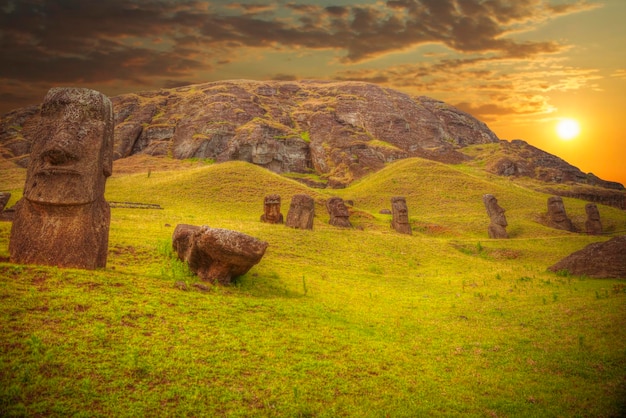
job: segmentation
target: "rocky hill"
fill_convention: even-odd
[[[483,122],[445,103],[426,97],[413,97],[398,91],[371,84],[356,82],[231,80],[112,97],[115,114],[115,159],[125,158],[134,154],[166,155],[179,159],[198,158],[218,161],[239,160],[251,162],[278,173],[286,172],[308,174],[301,179],[316,187],[342,187],[394,160],[417,156],[447,163],[458,163],[471,157],[460,151],[466,146],[481,144],[499,144],[500,153],[491,155],[486,169],[500,175],[527,176],[551,183],[572,183],[603,188],[624,209],[624,187],[584,173],[560,159],[520,141],[501,141]],[[12,111],[0,118],[0,154],[22,166],[27,166],[29,149],[28,126],[36,122],[37,106]]]

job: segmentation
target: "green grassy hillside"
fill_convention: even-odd
[[[608,239],[554,230],[539,224],[548,197],[468,165],[447,165],[420,159],[401,160],[343,190],[311,189],[295,181],[246,163],[190,164],[173,171],[118,172],[107,183],[106,198],[111,201],[161,204],[162,210],[112,208],[108,268],[94,272],[38,266],[23,266],[7,263],[10,223],[0,222],[0,392],[0,416],[393,416],[618,416],[626,412],[626,293],[623,281],[590,279],[546,272],[548,266],[589,243]],[[171,235],[178,222],[237,230],[267,241],[270,245],[262,261],[233,285],[201,291],[192,285],[198,281],[172,256]],[[280,193],[285,217],[293,194],[308,193],[317,201],[314,231],[304,231],[259,222],[265,194]],[[494,194],[506,211],[511,240],[487,239],[488,218],[481,199],[484,193]],[[396,194],[406,197],[414,235],[401,235],[390,229],[390,215],[379,214]],[[324,200],[335,194],[353,202],[351,219],[356,228],[347,230],[329,226]],[[626,215],[616,208],[599,206],[604,227],[612,235],[626,232]],[[12,169],[9,176],[0,175],[0,190],[13,191],[12,205],[20,196],[24,173]],[[579,227],[584,226],[584,201],[564,199],[568,214]],[[188,282],[188,292],[175,288],[176,281]]]

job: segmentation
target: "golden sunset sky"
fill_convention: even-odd
[[[484,121],[502,139],[522,139],[604,179],[626,183],[626,0],[277,0],[271,1],[131,0],[0,0],[0,113],[40,102],[48,89],[54,86],[72,86],[93,88],[110,95],[228,79],[283,80],[314,79],[358,80],[375,83],[414,95],[425,95],[448,102]],[[572,118],[580,124],[580,134],[568,140],[560,139],[555,128],[558,120]]]

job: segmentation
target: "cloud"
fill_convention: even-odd
[[[63,83],[102,84],[118,82],[130,86],[174,85],[189,79],[201,79],[201,74],[240,60],[240,51],[330,51],[345,68],[427,44],[438,44],[462,56],[458,61],[443,60],[430,67],[414,68],[410,71],[440,71],[448,77],[452,69],[469,65],[479,60],[529,59],[566,50],[566,46],[550,40],[517,40],[515,34],[531,31],[541,23],[559,16],[592,8],[598,6],[584,1],[550,4],[543,0],[393,0],[325,7],[313,2],[282,1],[263,4],[240,2],[192,0],[42,0],[32,1],[0,0],[0,78],[44,85]],[[391,72],[387,74],[339,74],[343,76],[384,83],[397,77]],[[433,75],[422,80],[444,86],[445,82]],[[410,77],[402,74],[394,84],[411,83]]]

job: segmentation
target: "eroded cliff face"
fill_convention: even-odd
[[[278,172],[316,173],[326,179],[331,187],[340,187],[397,159],[418,156],[445,162],[460,162],[466,157],[456,150],[466,145],[497,142],[498,138],[486,125],[469,115],[442,102],[425,97],[414,98],[400,92],[368,83],[308,81],[295,82],[235,80],[194,85],[173,89],[122,95],[112,98],[115,112],[115,159],[124,158],[134,154],[169,155],[175,158],[209,158],[217,161],[244,160]],[[13,144],[8,157],[26,156],[25,147],[17,149]],[[22,120],[12,126],[24,124]],[[24,141],[12,141],[25,145]]]
[[[487,170],[505,176],[527,176],[549,183],[573,183],[613,190],[609,196],[596,201],[624,208],[624,189],[621,184],[604,181],[522,141],[501,141],[483,122],[443,102],[426,97],[413,97],[398,91],[363,82],[229,80],[161,90],[122,95],[111,98],[115,115],[115,137],[114,158],[118,159],[137,154],[166,155],[179,159],[196,158],[218,161],[241,160],[256,164],[278,173],[289,172],[318,174],[322,180],[314,185],[320,187],[342,187],[366,174],[376,171],[394,160],[416,156],[447,163],[458,163],[470,157],[459,151],[470,145],[497,144],[497,157],[486,161]],[[36,123],[37,106],[12,111],[0,118],[0,155],[24,167],[28,164],[29,144],[28,136],[29,124]]]

